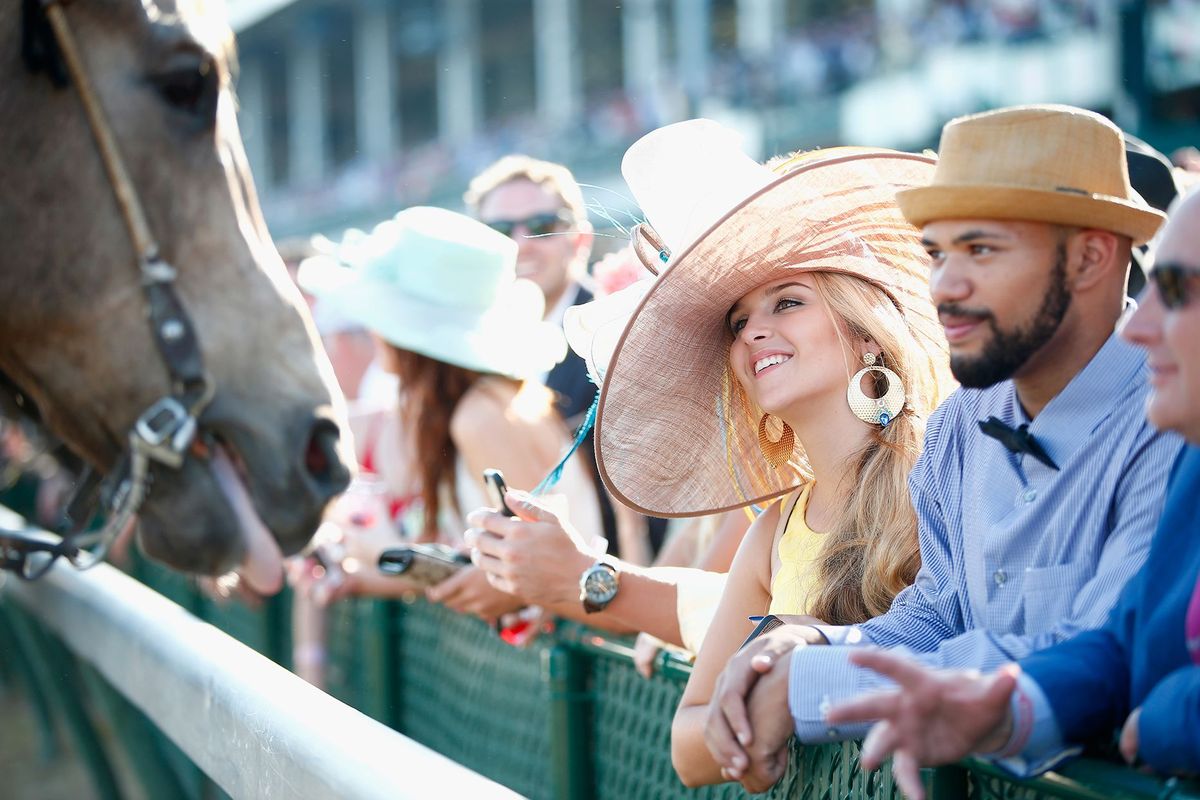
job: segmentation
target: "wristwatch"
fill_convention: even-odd
[[[603,561],[598,561],[584,572],[580,579],[580,599],[586,612],[593,613],[604,610],[618,594],[620,574],[616,567],[610,563]]]

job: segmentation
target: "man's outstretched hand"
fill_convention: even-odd
[[[898,685],[895,689],[864,695],[833,707],[826,716],[830,724],[875,722],[863,744],[861,762],[864,769],[876,769],[891,755],[893,776],[905,795],[912,800],[921,800],[925,795],[918,768],[954,762],[973,752],[992,752],[1006,745],[1013,729],[1009,701],[1016,684],[1017,667],[1011,664],[986,677],[975,672],[930,669],[906,657],[880,650],[863,650],[850,655],[851,662],[891,679]]]

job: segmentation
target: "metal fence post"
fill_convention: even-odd
[[[958,764],[922,770],[922,776],[926,789],[926,793],[929,800],[957,800],[968,796],[968,775],[966,770]]]
[[[591,800],[592,754],[587,727],[588,697],[586,691],[586,665],[582,657],[560,643],[543,652],[543,676],[547,684],[551,708],[549,716],[550,733],[551,777],[554,797],[564,800]]]

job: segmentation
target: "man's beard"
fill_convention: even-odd
[[[1051,272],[1049,285],[1041,306],[1028,326],[1012,331],[1000,331],[991,312],[962,309],[952,304],[945,304],[938,307],[940,313],[976,318],[987,323],[992,332],[992,337],[985,345],[981,354],[974,357],[951,357],[950,365],[952,373],[962,386],[969,388],[987,388],[1010,378],[1038,351],[1046,344],[1057,331],[1070,305],[1071,295],[1066,284],[1066,244],[1059,243],[1055,263]]]

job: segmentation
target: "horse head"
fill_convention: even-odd
[[[201,434],[178,470],[154,463],[139,519],[138,540],[146,553],[181,570],[215,575],[239,567],[253,587],[269,593],[280,586],[280,555],[296,552],[308,541],[328,501],[348,484],[350,463],[340,396],[299,294],[289,280],[263,223],[238,132],[231,89],[232,37],[220,11],[204,0],[83,0],[64,7],[83,64],[165,262],[176,268],[175,289],[192,321],[213,396],[198,419]],[[171,390],[171,379],[148,328],[148,308],[135,253],[76,91],[28,69],[17,49],[19,25],[32,26],[16,2],[0,10],[0,61],[6,73],[0,95],[0,220],[0,369],[35,403],[47,426],[100,472],[113,469],[140,414]]]

